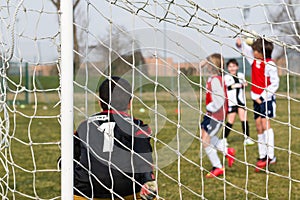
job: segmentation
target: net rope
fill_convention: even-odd
[[[84,120],[94,113],[100,111],[97,101],[101,101],[98,96],[98,88],[101,81],[114,75],[119,75],[130,81],[133,91],[132,95],[133,103],[130,108],[130,115],[139,117],[152,127],[153,165],[158,188],[157,199],[276,199],[279,195],[286,199],[295,199],[299,195],[300,179],[298,166],[300,155],[298,133],[300,133],[299,114],[299,81],[300,71],[298,66],[299,48],[299,2],[290,0],[273,1],[256,0],[245,5],[237,0],[232,0],[222,3],[215,0],[210,3],[188,0],[108,0],[99,2],[95,0],[81,0],[74,12],[74,25],[79,48],[74,50],[74,55],[79,57],[80,63],[74,63],[79,68],[74,81],[74,130]],[[60,58],[65,55],[60,55],[60,12],[51,1],[42,0],[34,5],[28,0],[9,0],[0,2],[0,21],[1,25],[0,42],[1,59],[0,88],[0,196],[4,199],[60,199],[60,170],[57,162],[60,152],[60,105]],[[225,175],[208,181],[204,176],[212,169],[205,153],[200,131],[200,123],[205,113],[205,94],[207,90],[205,84],[210,74],[198,63],[212,53],[221,53],[225,59],[240,58],[240,71],[246,74],[247,90],[243,95],[247,101],[245,105],[250,126],[250,136],[256,145],[250,147],[242,145],[245,138],[237,119],[229,137],[230,145],[238,150],[234,166],[225,170]],[[277,117],[269,120],[275,132],[275,150],[278,163],[265,169],[260,173],[254,173],[258,142],[249,91],[252,84],[246,55],[235,47],[236,38],[244,39],[261,37],[275,45],[276,66],[280,74],[280,89],[276,92],[277,100]],[[93,177],[111,192],[111,199],[122,198],[112,189],[115,183],[110,170],[111,187],[106,187],[93,173],[89,174],[90,183]],[[133,186],[140,184],[111,161],[110,156],[108,163],[124,175],[133,180]],[[133,142],[130,148],[122,146],[130,152],[131,164],[138,154],[133,152]],[[226,158],[219,153],[223,166],[226,166]],[[218,135],[223,138],[226,121]],[[44,75],[46,68],[52,69],[51,75]],[[275,13],[281,13],[284,18],[276,17]],[[87,149],[92,155],[97,154],[92,149]],[[136,126],[131,118],[131,126]],[[91,173],[91,165],[86,168]]]

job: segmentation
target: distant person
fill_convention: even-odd
[[[225,129],[225,141],[227,144],[227,139],[230,132],[234,124],[237,113],[241,122],[242,129],[245,136],[244,145],[252,145],[255,143],[250,139],[249,134],[249,126],[247,118],[247,111],[245,110],[244,87],[247,86],[247,82],[245,81],[245,77],[243,73],[239,72],[238,73],[239,68],[238,63],[236,59],[230,59],[226,64],[228,72],[229,73],[224,76],[225,82],[225,84],[227,88],[228,104],[228,110],[227,121]]]
[[[218,156],[217,151],[218,150],[222,152],[226,155],[228,162],[228,166],[231,167],[234,161],[235,150],[232,148],[227,148],[223,142],[217,136],[218,132],[222,126],[223,121],[226,119],[227,109],[227,101],[226,88],[224,84],[223,78],[221,74],[223,69],[224,61],[223,57],[219,54],[215,53],[207,57],[208,58],[200,63],[201,66],[207,66],[208,71],[211,75],[208,79],[206,85],[206,113],[201,124],[201,137],[203,145],[205,152],[209,159],[212,165],[212,169],[206,176],[206,178],[213,178],[219,176],[223,174],[225,170]]]
[[[272,42],[266,40],[261,38],[257,38],[250,46],[245,43],[240,40],[242,39],[237,39],[236,43],[237,47],[241,49],[250,63],[252,63],[252,74],[251,97],[253,101],[254,111],[254,117],[256,125],[258,136],[258,145],[259,159],[256,164],[256,172],[260,172],[260,169],[265,168],[267,165],[276,163],[276,159],[274,149],[274,132],[271,126],[271,122],[268,118],[274,118],[276,115],[276,98],[275,94],[279,86],[279,79],[276,65],[272,59],[271,55],[273,50],[273,46]]]
[[[123,198],[127,200],[132,199],[144,199],[148,200],[155,199],[157,188],[157,184],[154,178],[152,166],[152,148],[150,144],[150,139],[151,129],[139,119],[135,119],[127,113],[131,103],[132,88],[129,82],[119,77],[111,77],[111,79],[106,79],[101,85],[99,89],[100,97],[100,105],[103,111],[93,115],[81,123],[75,132],[74,141],[74,157],[75,161],[74,172],[74,200],[93,199],[118,199]]]

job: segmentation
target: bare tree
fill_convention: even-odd
[[[278,1],[278,6],[274,7],[269,7],[268,10],[269,18],[272,24],[273,29],[277,32],[278,38],[288,44],[293,46],[300,47],[300,36],[299,38],[300,30],[300,8],[298,0],[285,0],[283,1]],[[300,56],[299,51],[292,49],[287,49],[285,53],[281,47],[281,51],[279,50],[277,54],[277,58],[283,58],[285,61],[286,52],[289,62],[289,69],[295,72],[300,72],[299,68]]]
[[[74,52],[79,52],[79,47],[77,33],[77,28],[73,22],[73,34],[74,38],[73,43],[74,47]],[[79,53],[74,53],[74,74],[76,74],[80,66],[80,58],[78,54]],[[56,8],[58,12],[59,10],[60,12],[61,4],[61,0],[50,0]],[[79,4],[80,0],[73,0],[73,19],[75,19],[74,16],[75,10]]]
[[[81,64],[80,55],[84,52],[86,45],[88,45],[90,50],[95,57],[97,57],[97,61],[101,61],[105,63],[106,66],[108,66],[108,61],[109,55],[111,55],[111,63],[114,63],[113,71],[120,73],[127,71],[129,66],[125,64],[124,60],[130,63],[133,63],[132,57],[135,56],[135,63],[141,66],[144,62],[144,59],[140,50],[132,50],[132,45],[133,39],[129,35],[125,27],[119,26],[112,26],[103,37],[99,37],[102,42],[101,43],[95,42],[92,44],[87,44],[86,40],[84,40],[85,34],[84,30],[83,30],[78,27],[83,27],[87,25],[87,20],[89,19],[84,18],[84,11],[80,7],[80,0],[73,0],[73,18],[75,23],[73,23],[73,35],[74,39],[73,43],[74,53],[74,74],[77,74]],[[50,0],[59,12],[61,4],[61,0]],[[108,51],[110,46],[113,50],[112,52]]]
[[[113,75],[121,75],[125,73],[131,69],[131,66],[127,63],[133,64],[141,70],[145,74],[147,74],[147,69],[143,65],[145,62],[142,52],[139,47],[139,42],[132,38],[131,34],[127,31],[125,27],[121,26],[111,26],[102,37],[99,37],[101,42],[93,45],[93,57],[100,61],[105,66],[109,66],[111,63],[111,71]],[[111,47],[112,51],[109,50]]]
[[[121,55],[126,53],[132,51],[132,47],[133,39],[130,35],[125,27],[121,26],[115,27],[117,26],[111,26],[106,30],[106,34],[101,37],[102,44],[98,45],[97,48],[98,51],[101,56],[101,58],[107,62],[109,61],[107,59],[109,56],[110,53],[112,61],[118,58],[117,54]],[[109,51],[109,47],[111,47],[112,51],[112,52]],[[135,45],[137,45],[136,42]]]
[[[273,29],[277,31],[279,38],[289,44],[294,45],[300,46],[300,36],[299,38],[300,30],[300,13],[299,15],[300,8],[298,2],[300,1],[296,0],[285,0],[285,3],[280,2],[278,6],[274,7],[269,7],[268,10],[269,17],[272,24]]]

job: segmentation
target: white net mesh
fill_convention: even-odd
[[[153,131],[152,140],[155,177],[159,187],[157,199],[271,199],[297,199],[299,195],[299,138],[299,79],[299,5],[298,1],[255,0],[250,2],[232,0],[221,2],[216,0],[210,1],[171,0],[163,1],[150,0],[140,1],[110,1],[74,1],[74,65],[75,69],[74,94],[74,129],[83,120],[100,109],[97,102],[99,84],[106,78],[112,75],[122,76],[130,82],[134,90],[131,114],[149,124]],[[1,44],[1,140],[0,194],[4,199],[60,199],[60,173],[56,161],[60,153],[59,145],[60,141],[59,104],[60,99],[59,72],[60,46],[59,1],[45,0],[39,2],[10,0],[0,2]],[[225,59],[236,58],[248,84],[245,91],[246,107],[250,129],[250,136],[256,145],[251,146],[243,146],[244,136],[238,117],[228,139],[229,145],[237,150],[235,163],[232,168],[225,168],[225,174],[215,179],[206,179],[205,175],[211,170],[211,165],[204,153],[199,131],[199,125],[205,112],[205,83],[209,74],[206,68],[201,68],[200,61],[213,53],[220,53]],[[278,162],[259,173],[254,172],[258,154],[257,145],[257,138],[252,101],[250,97],[251,77],[251,63],[247,63],[247,58],[235,45],[237,39],[247,40],[261,36],[275,45],[272,56],[276,63],[280,80],[280,86],[276,93],[277,99],[277,116],[270,121],[275,134],[275,153]],[[219,154],[224,166],[227,160]],[[218,135],[222,137],[223,131]]]
[[[1,47],[1,154],[1,174],[0,183],[1,187],[0,191],[2,199],[57,199],[60,195],[60,187],[56,185],[60,183],[60,173],[57,167],[56,161],[60,154],[60,132],[59,117],[60,117],[59,106],[55,105],[60,101],[59,97],[58,58],[59,53],[58,48],[60,43],[58,25],[58,13],[53,5],[44,1],[36,2],[34,4],[29,1],[1,1],[0,6],[0,16],[1,29],[0,33]]]

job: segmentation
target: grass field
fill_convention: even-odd
[[[232,168],[226,168],[225,179],[205,179],[204,177],[211,166],[206,156],[199,158],[200,146],[198,124],[202,116],[194,110],[181,103],[181,111],[178,120],[177,101],[172,97],[166,96],[158,91],[157,96],[157,109],[167,117],[167,118],[147,112],[156,104],[152,93],[146,93],[142,95],[143,105],[138,99],[134,100],[133,110],[135,117],[140,118],[151,125],[154,135],[158,140],[151,140],[155,151],[153,160],[158,161],[159,169],[156,173],[158,177],[159,195],[165,199],[202,199],[248,199],[296,199],[300,198],[300,139],[299,134],[300,120],[300,103],[282,98],[277,98],[277,119],[271,123],[275,133],[276,155],[278,160],[277,164],[271,166],[269,172],[254,173],[254,167],[257,156],[257,146],[243,147],[243,137],[241,133],[241,126],[238,120],[235,125],[236,132],[232,132],[228,140],[229,144],[237,150],[236,161]],[[7,149],[1,145],[0,186],[0,196],[6,196],[10,199],[59,199],[60,193],[60,175],[56,161],[60,154],[59,144],[60,140],[59,106],[55,107],[56,101],[47,102],[43,101],[36,106],[32,104],[23,106],[9,106],[10,125],[8,138],[10,145]],[[248,114],[249,119],[251,136],[256,140],[256,131],[252,114],[250,110]],[[75,117],[82,118],[78,111],[75,111]],[[248,100],[247,105],[251,110],[252,104]],[[145,108],[146,112],[139,112],[140,108]],[[44,97],[44,95],[38,95],[37,100]],[[6,122],[2,122],[2,132]],[[170,148],[179,149],[176,153]],[[176,126],[180,122],[184,127]],[[97,108],[93,104],[89,107]],[[57,94],[48,94],[56,97]],[[171,147],[166,149],[166,144]],[[46,120],[45,116],[51,117]],[[186,130],[190,131],[189,135]]]
[[[300,185],[299,181],[300,177],[299,173],[300,167],[299,163],[300,159],[299,155],[300,149],[299,143],[300,141],[299,135],[300,131],[286,125],[290,119],[292,126],[300,127],[299,116],[300,112],[299,108],[299,103],[291,103],[291,113],[289,118],[288,114],[288,105],[286,99],[278,99],[277,102],[278,107],[276,120],[281,122],[271,122],[275,133],[275,144],[277,147],[275,153],[279,163],[270,167],[270,172],[254,173],[254,166],[257,160],[257,145],[244,148],[243,141],[243,136],[239,133],[241,130],[241,126],[238,120],[234,127],[238,132],[232,132],[229,138],[229,144],[237,150],[237,160],[232,168],[226,168],[226,179],[205,179],[204,177],[211,166],[207,158],[203,157],[203,170],[199,167],[200,161],[199,153],[200,143],[197,138],[199,130],[193,142],[183,154],[187,159],[181,157],[179,162],[177,160],[162,169],[162,172],[158,172],[158,180],[160,188],[159,194],[166,199],[180,199],[180,194],[185,199],[199,199],[202,194],[204,198],[211,199],[246,199],[262,199],[266,198],[275,199],[296,199],[300,198]],[[159,136],[163,141],[167,141],[176,134],[176,127],[167,123]],[[251,136],[255,139],[257,139],[254,121],[251,113],[249,113],[249,117]],[[177,102],[166,102],[160,102],[167,108],[172,106],[176,108]],[[178,182],[180,176],[180,183],[185,186],[179,187]],[[193,192],[197,192],[200,196],[193,195]],[[158,150],[161,145],[158,141]],[[173,119],[176,121],[176,114]],[[170,152],[170,155],[174,154],[174,152]]]

